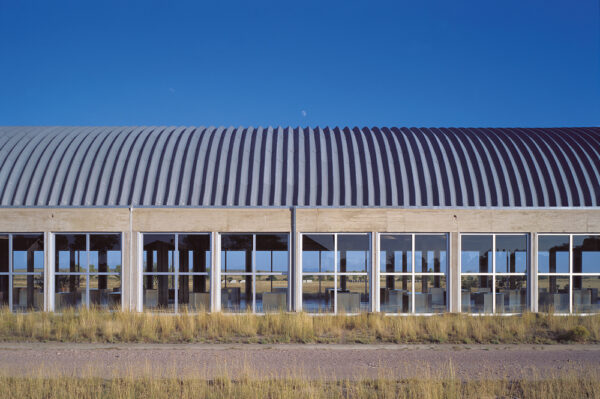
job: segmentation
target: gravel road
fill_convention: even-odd
[[[598,370],[600,366],[600,345],[230,345],[200,344],[178,345],[142,344],[74,344],[40,343],[20,344],[0,343],[0,374],[17,376],[32,375],[64,375],[109,377],[127,375],[178,376],[192,376],[204,378],[226,375],[235,378],[245,375],[256,377],[288,376],[313,378],[410,377],[435,377],[452,371],[458,378],[515,378],[537,376],[543,377],[585,368]]]

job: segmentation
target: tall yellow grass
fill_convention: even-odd
[[[59,398],[63,399],[102,398],[232,398],[240,399],[271,398],[441,398],[536,398],[542,399],[563,398],[600,398],[600,379],[597,371],[586,371],[582,373],[574,372],[548,379],[511,380],[505,379],[484,379],[465,381],[450,377],[397,380],[382,378],[358,380],[314,380],[303,378],[260,379],[250,378],[232,379],[226,376],[209,380],[198,378],[168,378],[132,377],[105,379],[94,377],[83,378],[65,377],[0,377],[0,390],[3,398]]]
[[[296,314],[287,313],[260,315],[244,314],[233,316],[220,313],[208,313],[171,315],[158,313],[106,312],[92,309],[77,312],[67,311],[61,314],[37,312],[22,314],[14,314],[6,310],[0,311],[0,341],[114,342],[177,343],[191,342],[224,343],[438,343],[537,343],[576,342],[593,343],[600,342],[600,316],[556,316],[549,314],[526,314],[519,316],[494,316],[478,317],[450,314],[428,317],[411,316],[403,317],[391,317],[378,314],[363,314],[356,316],[310,316],[304,313]]]

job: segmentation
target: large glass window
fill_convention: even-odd
[[[9,307],[13,311],[43,310],[44,304],[44,243],[43,234],[6,234],[0,236],[0,305]]]
[[[210,278],[211,256],[211,243],[209,234],[144,234],[143,238],[144,288],[143,292],[144,308],[153,310],[174,312],[183,311],[210,311]]]
[[[560,313],[596,313],[600,311],[600,300],[598,293],[600,286],[600,235],[539,235],[538,240],[538,310]]]
[[[284,311],[288,310],[288,281],[289,269],[288,234],[221,234],[221,306],[223,311],[230,312],[240,312],[251,311],[260,313]]]
[[[369,281],[368,274],[370,270],[370,234],[302,234],[302,274],[303,310],[310,313],[356,313],[369,310]]]
[[[447,260],[447,236],[443,234],[383,234],[379,235],[380,243],[380,311],[388,313],[437,313],[444,312],[447,308],[447,291],[446,286]]]
[[[121,305],[121,269],[122,265],[121,234],[55,234],[55,269],[54,273],[55,285],[55,310],[59,311],[71,307],[77,308],[90,306],[103,308],[118,309]]]
[[[486,235],[482,234],[470,235],[461,235],[461,311],[468,313],[522,313],[527,307],[528,238],[527,234]]]

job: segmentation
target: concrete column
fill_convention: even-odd
[[[210,282],[211,290],[210,288],[211,296],[211,312],[217,312],[221,311],[221,282],[220,284],[221,276],[221,264],[220,235],[216,232],[211,232],[211,271]]]
[[[293,290],[295,309],[294,307],[293,311],[300,312],[302,311],[302,246],[301,235],[297,231],[292,239],[294,239],[296,243],[295,248],[295,253],[292,255],[296,257],[295,265],[297,267],[293,271],[295,278]]]
[[[528,274],[528,282],[529,296],[528,294],[529,304],[528,309],[533,312],[538,312],[538,284],[537,273],[538,269],[537,242],[537,233],[531,232],[529,236],[530,243],[529,248],[529,262],[530,266]]]
[[[379,246],[379,240],[377,232],[371,232],[371,257],[370,280],[371,280],[370,289],[371,293],[370,298],[370,312],[380,312],[380,280],[379,259],[380,255]]]
[[[54,234],[45,231],[44,236],[44,311],[54,311],[54,290],[55,288],[54,277],[55,260],[54,253]]]
[[[449,301],[449,311],[454,313],[461,312],[461,295],[460,272],[459,258],[460,256],[460,238],[458,232],[452,232],[449,236],[449,262],[448,289],[449,293],[448,297]]]

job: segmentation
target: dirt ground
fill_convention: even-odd
[[[600,345],[284,345],[239,345],[191,344],[187,345],[131,344],[11,343],[0,343],[0,374],[18,376],[50,375],[99,376],[107,378],[126,375],[189,376],[208,378],[225,375],[235,379],[245,375],[261,378],[280,376],[316,378],[335,378],[388,377],[400,378],[415,377],[435,377],[450,372],[461,379],[480,378],[515,378],[536,376],[547,377],[570,371],[600,367]]]

